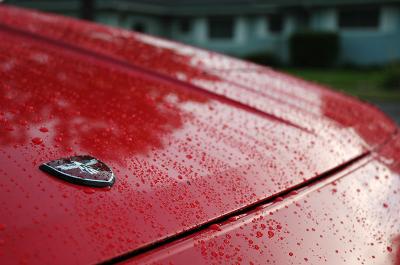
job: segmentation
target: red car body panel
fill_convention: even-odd
[[[380,252],[375,257],[395,261],[394,252],[385,250],[399,233],[400,220],[396,216],[400,209],[398,174],[399,149],[392,145],[397,128],[393,122],[372,106],[321,87],[257,65],[157,38],[71,19],[0,5],[0,155],[2,179],[0,186],[1,206],[0,211],[0,263],[69,264],[88,264],[131,257],[191,230],[192,236],[135,257],[131,262],[184,263],[192,257],[199,257],[199,263],[216,263],[234,261],[273,262],[304,262],[300,252],[311,261],[319,255],[329,262],[359,258],[367,263],[375,261],[359,255],[369,252],[365,241],[355,252],[346,241],[360,230],[372,232],[371,239],[375,239],[376,229],[383,230],[370,248]],[[49,176],[38,169],[39,164],[58,158],[82,154],[93,155],[112,167],[117,177],[115,185],[109,189],[93,189],[70,184]],[[265,204],[278,196],[303,186],[306,196],[293,194],[281,202],[271,205]],[[260,224],[272,224],[274,234],[282,234],[270,238],[266,229],[261,237],[249,222]],[[364,200],[356,201],[359,193],[351,187],[380,178],[372,188],[363,188]],[[223,224],[221,232],[215,222],[244,211],[246,218]],[[241,229],[244,236],[236,238],[221,251],[222,238]],[[301,229],[312,224],[324,236],[314,242],[315,235]],[[353,227],[326,235],[330,226],[342,226],[342,222]],[[331,237],[345,244],[339,254],[329,252],[335,242]],[[321,184],[341,177],[336,192]],[[348,214],[358,214],[356,206],[362,210],[364,226]],[[272,211],[275,222],[259,218]],[[330,223],[326,212],[329,207],[336,211]],[[367,210],[383,202],[390,207],[378,207],[374,213]],[[307,245],[297,245],[299,238],[306,238]],[[250,213],[246,211],[256,205],[264,205]],[[323,182],[313,183],[327,175],[332,175]],[[216,230],[201,229],[209,224]],[[306,197],[309,203],[297,206]],[[361,168],[350,172],[348,166]],[[358,243],[367,237],[360,236],[356,239]],[[342,239],[343,232],[348,232],[348,238]],[[353,207],[341,209],[342,204]],[[347,170],[348,177],[340,175]],[[254,250],[257,239],[259,249]],[[288,257],[289,250],[295,254]]]
[[[399,159],[395,164],[392,155],[380,157],[374,156],[364,158],[345,170],[323,181],[288,195],[282,199],[259,207],[245,214],[234,216],[218,224],[220,229],[208,229],[197,233],[180,241],[175,242],[129,260],[124,264],[400,264],[400,241],[399,224],[400,190]],[[384,147],[391,153],[396,153],[398,159],[400,152],[400,136],[390,144],[395,146]]]

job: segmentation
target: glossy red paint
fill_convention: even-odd
[[[1,208],[0,213],[0,263],[26,262],[35,264],[74,263],[84,264],[105,261],[208,223],[260,202],[293,188],[347,162],[374,152],[397,131],[395,124],[373,107],[348,97],[275,71],[221,55],[151,37],[80,21],[0,5],[0,69],[0,154],[2,181],[0,185]],[[44,174],[37,168],[41,163],[67,156],[88,154],[98,158],[113,168],[117,179],[112,189],[90,189],[70,184]],[[277,240],[279,234],[289,230],[291,236],[308,236],[296,229],[302,225],[285,219],[289,210],[284,210],[274,230],[253,231],[240,220],[230,223],[235,229],[243,226],[246,241],[237,236],[234,244],[244,245],[259,238],[262,254],[251,257],[238,250],[243,260],[263,261],[268,251],[277,250],[269,260],[278,262],[298,258],[300,248],[313,260],[312,254],[329,250],[322,242],[314,249],[298,246],[291,240],[282,241],[286,248],[278,244],[269,250],[265,250],[266,239]],[[180,246],[190,252],[171,251],[175,245],[136,258],[133,262],[166,259],[181,264],[191,255],[205,262],[220,262],[220,253],[199,251],[197,237],[205,235],[205,242],[210,242],[209,231],[203,231]],[[339,194],[362,177],[346,177],[337,192],[324,194],[310,188],[305,191],[313,202],[298,210],[297,218],[305,218],[309,221],[327,214],[317,202],[325,202],[328,207],[341,203]],[[397,170],[385,169],[389,173],[392,186],[384,188],[385,182],[373,187],[373,191],[389,198],[398,198]],[[234,228],[214,224],[210,230],[218,234],[229,234]],[[384,207],[388,217],[393,216],[400,208],[396,200]],[[366,169],[386,166],[375,158],[365,165]],[[392,223],[388,233],[398,233],[399,219],[390,219]],[[275,204],[296,207],[295,200],[289,198]],[[398,151],[388,149],[383,153],[398,160]],[[259,210],[245,220],[262,215],[267,211]],[[368,202],[360,200],[360,205],[369,209]],[[347,251],[347,260],[353,260],[352,251]],[[366,216],[371,223],[379,215]],[[289,251],[292,255],[281,255],[280,249]],[[382,233],[381,241],[388,240],[387,234]],[[301,201],[303,195],[291,193]],[[340,239],[339,233],[333,233],[332,237]],[[340,226],[339,218],[331,223]],[[326,229],[322,223],[317,229]],[[353,233],[358,230],[340,230]],[[348,224],[355,220],[347,217]],[[396,250],[394,243],[388,247]]]
[[[127,264],[295,264],[400,264],[400,159],[400,134],[380,151],[359,161],[343,171],[325,180],[300,190],[296,195],[289,194],[282,201],[271,203],[245,214],[218,224],[220,230],[207,229],[194,234],[178,242],[175,242],[125,262]]]

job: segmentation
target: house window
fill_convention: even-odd
[[[379,26],[380,14],[380,9],[377,7],[356,7],[352,8],[346,8],[339,10],[339,24],[340,28],[376,28]]]
[[[309,11],[305,10],[299,10],[297,14],[296,15],[297,29],[300,30],[305,30],[309,29],[310,22],[310,18],[311,16]]]
[[[178,24],[179,30],[181,33],[185,33],[185,34],[190,32],[191,26],[191,22],[189,18],[181,18],[178,20]]]
[[[273,33],[279,33],[282,31],[283,27],[283,16],[280,14],[272,14],[268,16],[268,21],[269,31]]]
[[[144,23],[140,22],[135,22],[131,27],[132,30],[138,32],[144,32],[146,31],[146,27]]]
[[[217,17],[209,17],[208,22],[208,27],[209,37],[212,39],[232,39],[234,34],[234,19],[233,17],[225,16],[219,16]]]

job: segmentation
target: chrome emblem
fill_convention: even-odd
[[[44,171],[52,175],[73,183],[78,184],[90,186],[101,187],[112,186],[115,181],[115,177],[111,169],[105,164],[99,160],[93,157],[86,155],[82,156],[75,156],[67,158],[64,158],[52,161],[42,164],[39,168]]]

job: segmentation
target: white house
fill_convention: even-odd
[[[241,57],[248,56],[256,53],[267,52],[273,54],[284,62],[289,62],[288,45],[288,40],[293,32],[303,30],[333,31],[340,34],[340,62],[359,65],[378,65],[400,60],[400,0],[266,0],[113,0],[96,0],[95,5],[95,21],[161,36],[197,46]],[[80,1],[75,0],[60,0],[56,1],[46,0],[8,0],[9,3],[75,16],[79,16]]]

